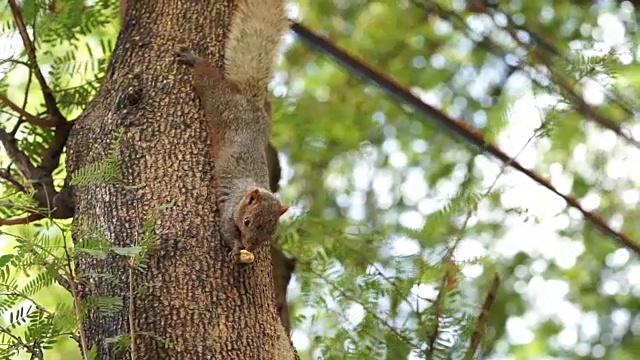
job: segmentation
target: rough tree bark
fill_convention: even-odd
[[[104,82],[99,92],[75,125],[69,138],[67,168],[69,175],[84,165],[100,162],[108,156],[113,143],[119,141],[116,156],[120,164],[123,181],[131,187],[103,183],[73,188],[77,215],[95,226],[116,246],[138,245],[142,235],[142,224],[154,208],[169,203],[174,205],[161,212],[154,230],[160,239],[146,270],[133,272],[133,289],[145,288],[133,296],[133,329],[135,333],[135,358],[140,359],[295,359],[294,351],[287,333],[277,317],[272,284],[269,248],[257,251],[254,265],[242,268],[231,264],[219,236],[212,183],[212,172],[207,131],[197,99],[190,83],[191,69],[178,65],[172,52],[182,43],[221,64],[224,41],[235,0],[139,0],[128,4],[125,20]],[[110,337],[129,333],[129,272],[124,258],[113,255],[104,260],[84,259],[77,264],[77,271],[84,274],[111,273],[116,282],[95,276],[82,295],[121,297],[125,303],[122,311],[106,316],[91,309],[84,323],[89,343],[98,345],[98,359],[127,359],[132,357],[127,350],[118,351],[104,340]],[[73,241],[83,240],[79,231]]]

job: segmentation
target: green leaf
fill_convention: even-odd
[[[7,254],[0,256],[0,267],[3,267],[11,262],[15,257],[15,255],[13,254]]]

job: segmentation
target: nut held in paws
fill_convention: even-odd
[[[241,263],[249,264],[254,262],[255,256],[250,252],[246,250],[241,250],[239,255],[239,259]]]

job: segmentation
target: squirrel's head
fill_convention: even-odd
[[[262,243],[269,240],[274,236],[279,218],[287,211],[289,207],[283,204],[276,198],[274,194],[265,189],[255,188],[245,194],[239,204],[235,213],[234,220],[241,233],[241,240],[247,251],[252,251]]]

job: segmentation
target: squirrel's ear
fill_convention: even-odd
[[[248,199],[248,204],[251,204],[256,201],[259,197],[260,193],[259,189],[255,188],[257,189],[252,190],[247,193]]]
[[[284,214],[289,208],[290,207],[286,205],[282,205],[282,203],[279,207],[279,214],[280,216]]]

